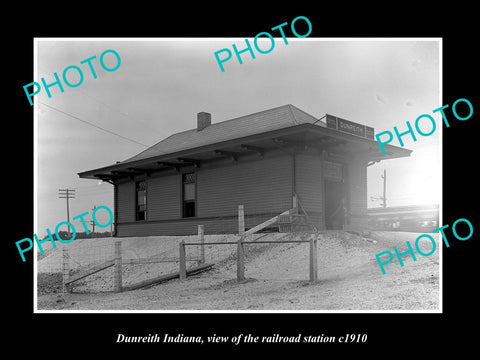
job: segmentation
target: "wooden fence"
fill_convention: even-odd
[[[317,237],[312,237],[308,240],[251,241],[245,241],[245,237],[253,234],[277,222],[285,216],[297,214],[298,210],[298,199],[294,195],[292,208],[246,231],[245,230],[244,209],[243,205],[238,205],[238,230],[240,238],[238,241],[210,242],[206,243],[202,240],[201,244],[202,248],[206,245],[237,245],[237,281],[241,282],[245,280],[245,253],[244,246],[251,244],[272,244],[295,243],[310,243],[309,254],[309,278],[311,282],[316,282],[318,279],[317,252]],[[183,241],[179,245],[179,252],[180,256],[179,267],[179,277],[181,281],[187,278],[186,262],[186,246],[198,246],[198,243],[187,243]]]
[[[83,279],[100,271],[104,270],[113,266],[114,268],[114,282],[113,286],[115,292],[119,292],[137,289],[156,284],[180,277],[180,272],[169,273],[127,286],[123,286],[122,277],[122,266],[129,264],[148,264],[157,263],[180,262],[179,257],[173,257],[157,256],[141,258],[136,258],[124,259],[122,256],[122,241],[115,241],[114,246],[114,257],[108,260],[85,269],[74,275],[70,276],[68,256],[68,251],[65,247],[63,250],[63,292],[68,291],[68,286],[79,280]],[[188,261],[197,262],[198,265],[186,271],[186,275],[192,275],[210,269],[214,264],[205,264],[204,239],[204,229],[203,225],[198,225],[198,233],[200,237],[200,243],[196,244],[201,246],[200,256],[196,257],[183,258],[184,264]]]
[[[208,270],[214,266],[214,263],[208,264],[205,263],[205,245],[237,245],[237,280],[240,282],[245,280],[245,253],[244,246],[254,244],[309,243],[309,278],[311,282],[316,282],[318,278],[317,261],[317,237],[311,237],[310,240],[262,241],[245,241],[246,236],[251,235],[263,229],[281,221],[285,222],[285,217],[294,216],[298,216],[298,209],[299,205],[298,198],[294,195],[292,208],[246,231],[245,229],[244,206],[239,204],[238,209],[238,234],[241,238],[237,241],[205,242],[204,235],[204,225],[198,225],[198,234],[200,238],[200,243],[189,243],[181,241],[179,245],[179,257],[153,257],[130,259],[122,259],[121,241],[115,241],[114,257],[102,263],[91,267],[71,277],[69,276],[68,261],[68,254],[64,248],[63,265],[63,286],[64,292],[67,291],[67,286],[79,280],[108,268],[114,265],[114,291],[118,292],[137,289],[159,283],[176,278],[183,280],[189,275],[197,274],[197,273]],[[179,271],[174,273],[167,274],[143,281],[133,285],[123,286],[122,281],[122,266],[126,264],[144,264],[161,263],[164,262],[179,262]],[[186,257],[186,246],[200,246],[200,257]],[[190,261],[197,262],[196,266],[187,270],[186,263]],[[305,213],[308,220],[308,215]]]
[[[310,243],[309,252],[309,278],[311,282],[316,282],[318,279],[317,252],[317,238],[314,237],[309,240],[281,240],[277,241],[273,240],[269,241],[244,241],[244,237],[241,237],[239,241],[219,242],[207,242],[203,245],[237,245],[237,281],[241,282],[245,280],[245,253],[244,246],[251,244],[275,244],[298,243]],[[183,241],[179,245],[179,252],[180,256],[179,263],[179,276],[180,280],[186,279],[188,272],[186,268],[186,246],[198,246],[198,243],[187,243]]]

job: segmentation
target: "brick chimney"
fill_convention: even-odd
[[[200,131],[207,127],[211,125],[211,114],[206,112],[199,112],[197,115],[197,131]]]

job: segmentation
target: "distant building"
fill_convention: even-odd
[[[386,144],[387,155],[383,155],[373,135],[374,129],[329,115],[324,116],[325,123],[292,105],[286,105],[212,124],[211,114],[204,112],[197,113],[197,128],[172,135],[133,157],[109,166],[79,173],[80,178],[103,180],[114,185],[115,230],[117,236],[182,235],[196,233],[198,224],[204,224],[206,233],[236,233],[238,229],[237,213],[238,205],[244,205],[246,229],[250,228],[292,207],[292,198],[296,193],[301,206],[318,229],[364,228],[368,226],[367,211],[367,166],[385,159],[409,156],[412,151]]]
[[[383,208],[376,208],[368,209],[369,227],[373,230],[402,231],[413,232],[430,232],[439,227],[439,207],[436,203],[432,205],[426,204],[424,205],[419,205],[399,206]]]

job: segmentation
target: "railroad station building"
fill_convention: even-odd
[[[240,204],[244,206],[246,230],[291,208],[294,195],[300,207],[317,229],[364,229],[368,227],[367,212],[367,166],[382,160],[410,156],[411,150],[385,144],[386,154],[382,154],[379,145],[374,139],[374,128],[329,115],[317,118],[289,104],[213,124],[211,113],[198,112],[195,128],[172,135],[129,159],[108,166],[79,173],[80,178],[103,180],[114,186],[114,212],[115,232],[118,237],[137,236],[197,234],[197,225],[204,224],[205,234],[236,233],[238,229],[237,211]]]

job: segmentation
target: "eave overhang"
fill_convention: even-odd
[[[197,147],[151,157],[134,161],[121,162],[108,166],[78,173],[80,178],[99,179],[112,183],[119,179],[126,178],[133,178],[141,173],[148,176],[155,172],[170,170],[180,171],[185,168],[201,168],[205,164],[227,159],[237,161],[244,156],[255,154],[262,157],[266,153],[280,148],[293,154],[311,148],[345,156],[360,156],[371,165],[382,160],[410,156],[412,150],[390,145],[383,145],[387,153],[383,154],[377,141],[309,123],[302,124],[239,138],[204,145]]]

